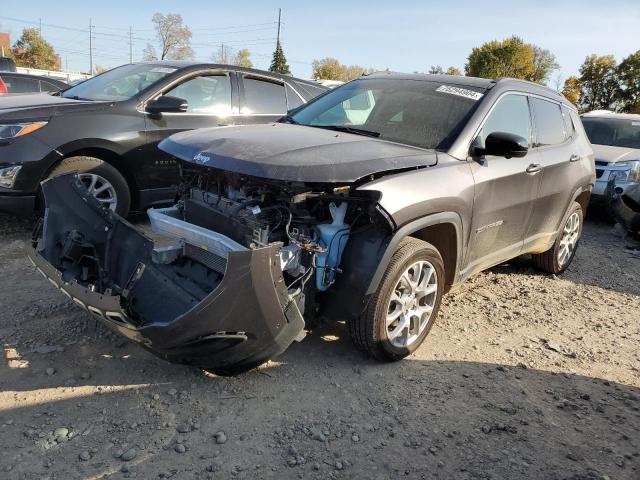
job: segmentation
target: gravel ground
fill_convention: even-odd
[[[479,275],[445,298],[437,324],[425,344],[411,357],[396,364],[380,364],[360,356],[352,347],[344,323],[325,325],[267,365],[235,378],[219,378],[192,368],[168,364],[109,332],[71,304],[32,268],[25,256],[30,224],[0,215],[0,336],[5,356],[0,365],[0,479],[129,478],[304,478],[573,479],[640,479],[640,259],[624,251],[624,242],[607,224],[589,221],[573,266],[560,278],[539,275],[520,259]]]

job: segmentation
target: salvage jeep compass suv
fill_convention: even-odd
[[[159,144],[161,149],[181,161],[182,181],[175,207],[149,210],[152,229],[166,237],[163,248],[87,194],[83,182],[70,172],[42,183],[47,206],[42,228],[35,232],[32,260],[45,276],[80,306],[113,328],[163,358],[228,374],[249,369],[282,352],[318,318],[345,319],[356,347],[381,360],[397,360],[410,354],[422,343],[434,323],[443,294],[474,273],[523,254],[531,254],[535,266],[547,272],[560,274],[572,261],[581,233],[583,216],[595,178],[593,154],[576,111],[560,94],[538,85],[510,79],[495,81],[451,76],[378,74],[357,79],[316,99],[275,124],[207,129],[176,134]]]

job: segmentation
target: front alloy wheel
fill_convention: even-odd
[[[427,336],[437,316],[439,307],[444,290],[444,265],[441,255],[433,245],[415,238],[406,238],[398,246],[375,292],[368,301],[368,306],[361,315],[350,320],[348,324],[351,337],[356,346],[371,356],[383,361],[396,361],[408,356],[418,348]]]
[[[106,179],[99,175],[92,173],[79,173],[78,175],[80,179],[86,187],[89,194],[93,195],[104,207],[115,212],[117,205],[117,195],[115,187]]]
[[[406,348],[418,339],[428,324],[433,312],[436,301],[438,287],[436,271],[430,262],[421,260],[408,267],[400,277],[393,290],[390,300],[386,319],[387,337],[392,345],[399,348]]]

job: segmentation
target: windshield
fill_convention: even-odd
[[[341,86],[299,110],[289,118],[293,122],[309,126],[342,130],[352,133],[372,136],[382,139],[424,148],[445,150],[450,146],[464,124],[478,100],[482,97],[483,90],[473,87],[460,87],[429,81],[400,79],[362,78]]]
[[[640,149],[640,117],[636,120],[631,119],[611,118],[583,117],[582,122],[591,144],[623,147]]]
[[[130,64],[115,68],[85,81],[64,91],[62,97],[86,100],[113,101],[121,101],[128,100],[167,75],[175,71],[176,67],[168,67],[151,64]]]

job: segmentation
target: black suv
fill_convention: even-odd
[[[132,208],[139,208],[173,199],[176,185],[179,181],[176,160],[156,148],[159,141],[174,133],[200,127],[261,123],[277,120],[289,110],[300,106],[327,89],[315,83],[273,73],[224,65],[183,62],[156,62],[124,65],[85,81],[57,95],[25,95],[0,97],[0,209],[17,213],[29,213],[35,209],[40,182],[47,177],[69,171],[78,171],[89,190],[105,205],[124,216]]]
[[[583,217],[595,179],[593,152],[574,107],[554,90],[510,78],[497,81],[461,77],[381,74],[360,78],[321,96],[277,124],[199,130],[173,135],[159,145],[164,152],[181,160],[183,178],[176,207],[148,210],[154,231],[175,238],[171,246],[159,247],[131,225],[92,199],[76,176],[69,174],[43,182],[47,211],[42,231],[36,234],[32,259],[44,275],[78,304],[103,322],[167,360],[201,366],[223,374],[249,369],[282,351],[319,317],[346,320],[355,345],[381,360],[399,360],[412,352],[423,342],[436,318],[442,295],[474,273],[523,254],[531,254],[535,267],[558,275],[572,262],[581,233]]]

